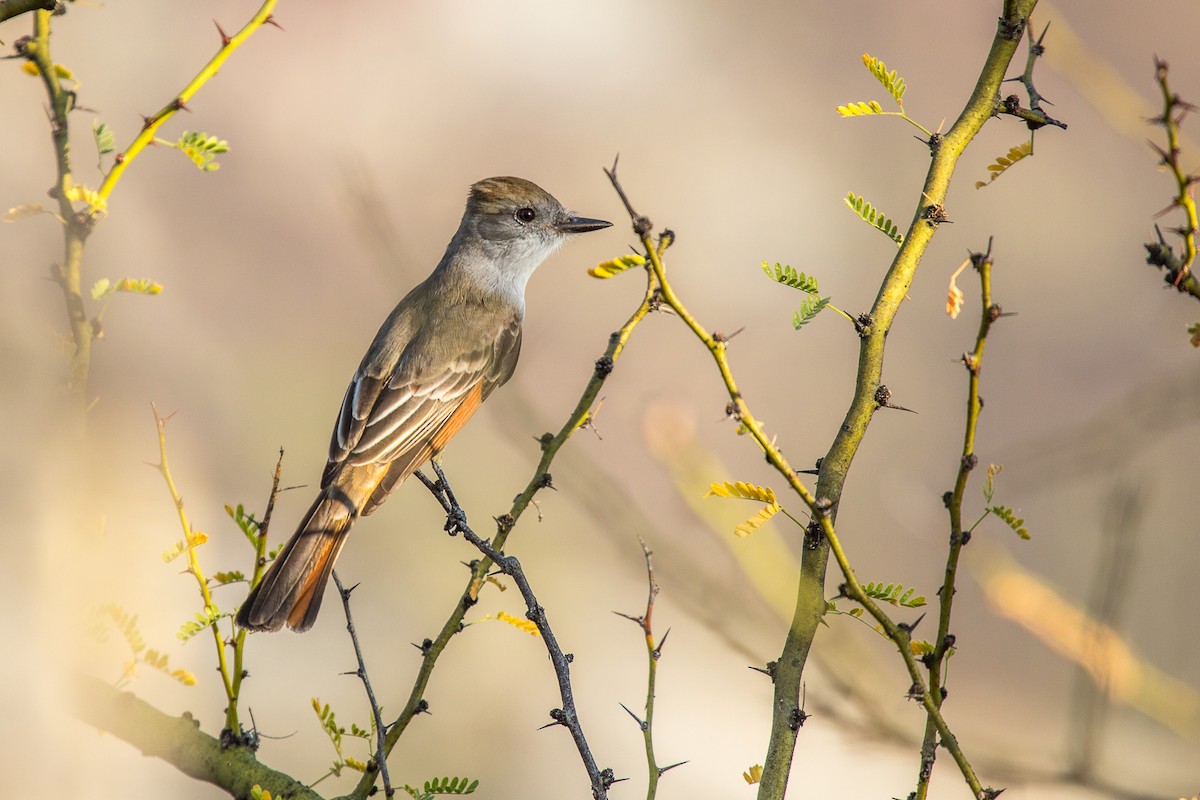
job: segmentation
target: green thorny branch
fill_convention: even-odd
[[[64,225],[64,260],[52,268],[52,276],[63,292],[71,334],[71,388],[84,403],[88,400],[87,386],[91,363],[92,343],[102,332],[98,317],[89,314],[82,289],[83,254],[87,239],[105,215],[109,197],[128,166],[153,139],[155,131],[178,111],[187,109],[187,103],[215,74],[228,57],[264,24],[275,24],[271,14],[278,0],[265,0],[253,18],[231,37],[217,26],[222,42],[216,54],[165,107],[145,119],[141,130],[123,153],[118,153],[98,190],[91,191],[73,179],[69,150],[70,112],[76,108],[76,92],[65,85],[67,78],[55,66],[50,49],[52,10],[34,11],[34,33],[14,42],[16,53],[35,66],[44,84],[49,101],[49,116],[57,169],[55,183],[50,193],[58,205],[58,217]]]
[[[708,333],[684,307],[666,280],[660,252],[651,242],[652,223],[635,212],[617,183],[614,171],[608,172],[630,213],[634,230],[646,250],[662,301],[669,305],[712,354],[730,396],[728,411],[752,437],[772,464],[814,515],[803,556],[795,610],[782,653],[770,670],[774,685],[773,723],[758,799],[783,800],[797,736],[803,715],[799,702],[804,664],[825,606],[823,588],[828,555],[832,552],[845,578],[845,594],[863,605],[897,646],[912,680],[912,696],[922,702],[928,717],[959,766],[976,797],[987,798],[992,791],[982,787],[945,722],[925,683],[910,647],[908,629],[893,622],[867,595],[855,576],[834,529],[837,506],[853,458],[876,409],[886,406],[887,391],[881,382],[886,334],[913,280],[919,261],[946,213],[943,204],[958,158],[984,124],[1002,109],[999,90],[1037,0],[1006,0],[992,45],[973,92],[957,121],[944,136],[930,138],[932,161],[910,226],[869,313],[860,317],[860,355],[854,395],[844,422],[821,465],[815,492],[805,486],[749,410],[728,366],[725,337]]]
[[[1156,76],[1163,98],[1163,113],[1150,121],[1163,127],[1167,140],[1165,149],[1151,142],[1150,146],[1159,157],[1160,166],[1171,175],[1175,183],[1176,192],[1170,204],[1158,216],[1179,208],[1184,214],[1184,223],[1170,231],[1182,240],[1178,255],[1166,241],[1156,225],[1157,240],[1146,244],[1147,263],[1164,271],[1163,278],[1165,283],[1200,300],[1200,283],[1192,269],[1197,253],[1196,235],[1200,227],[1194,195],[1194,187],[1200,176],[1186,174],[1180,163],[1180,125],[1187,114],[1195,110],[1196,106],[1183,100],[1171,91],[1168,82],[1168,66],[1165,61],[1155,59]],[[1193,345],[1200,346],[1200,323],[1191,329]]]
[[[209,580],[200,563],[197,548],[207,540],[207,536],[193,528],[184,508],[184,503],[170,470],[167,457],[166,425],[173,414],[163,418],[152,405],[157,431],[159,450],[159,463],[154,465],[163,477],[176,509],[183,536],[184,553],[187,561],[187,572],[195,579],[202,603],[202,612],[196,616],[204,620],[203,627],[210,628],[217,654],[219,672],[226,697],[225,721],[221,734],[222,747],[236,743],[249,744],[254,734],[245,734],[239,719],[238,704],[242,682],[245,676],[244,659],[246,631],[231,624],[230,637],[227,641],[222,634],[219,626],[221,618],[228,615],[222,614],[212,597]],[[271,492],[256,541],[255,568],[250,582],[252,586],[259,580],[267,562],[266,551],[267,533],[276,500],[279,493],[283,454],[281,450],[274,473]],[[232,664],[226,652],[227,647],[232,651]]]
[[[660,590],[654,576],[652,552],[645,542],[641,542],[646,567],[648,587],[647,601],[644,612],[637,616],[618,612],[614,613],[635,623],[644,634],[648,662],[647,683],[644,718],[640,717],[622,703],[622,707],[638,725],[643,737],[648,774],[646,800],[653,800],[657,795],[658,782],[664,773],[687,762],[678,762],[660,767],[655,755],[653,736],[657,666],[669,634],[669,628],[656,643],[653,631],[653,616],[655,600]]]
[[[975,451],[975,438],[982,404],[979,393],[981,368],[984,350],[991,327],[1003,314],[1000,305],[992,303],[991,284],[991,241],[986,253],[971,253],[969,262],[979,274],[981,289],[981,306],[980,323],[973,350],[962,354],[962,361],[968,373],[968,390],[964,441],[954,488],[944,498],[949,512],[950,537],[943,584],[939,591],[939,612],[937,632],[932,652],[922,655],[921,660],[928,672],[928,684],[921,699],[928,709],[931,705],[940,711],[945,695],[943,686],[945,661],[953,651],[955,639],[949,630],[960,555],[972,532],[963,526],[962,515],[963,500],[968,479],[978,461]],[[928,717],[922,744],[916,800],[924,800],[927,796],[938,744],[946,745],[957,762],[961,757],[961,750],[955,741],[947,739],[933,712]],[[973,790],[979,798],[980,788],[972,784]]]

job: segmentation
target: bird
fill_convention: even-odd
[[[572,235],[611,227],[611,222],[574,215],[540,186],[518,177],[491,177],[471,185],[461,222],[433,273],[407,293],[383,323],[350,381],[335,423],[317,497],[293,534],[238,609],[236,624],[250,631],[309,630],[316,620],[329,577],[355,520],[376,510],[400,483],[444,449],[493,391],[512,377],[521,347],[526,283],[537,267]]]

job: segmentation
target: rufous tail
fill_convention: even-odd
[[[308,630],[315,622],[333,566],[356,517],[355,504],[331,485],[318,497],[296,532],[287,543],[243,604],[237,614],[237,624],[246,629],[258,631],[278,631],[284,624],[299,633]]]

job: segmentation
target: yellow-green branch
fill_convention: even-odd
[[[228,57],[262,26],[273,22],[272,13],[278,0],[265,0],[255,15],[234,36],[228,36],[218,27],[222,43],[216,54],[186,85],[175,98],[153,115],[146,118],[142,129],[123,153],[118,154],[113,165],[97,191],[104,200],[108,198],[130,164],[154,138],[161,125],[181,110],[185,109],[192,98],[211,78],[215,76]]]
[[[165,426],[170,417],[164,418],[152,407],[157,429],[160,454],[160,462],[156,467],[164,479],[175,506],[183,534],[189,573],[193,575],[203,602],[203,609],[207,617],[216,610],[206,578],[196,552],[196,547],[200,544],[187,516],[182,498],[177,489],[168,465]],[[218,659],[218,666],[227,700],[225,728],[236,734],[240,733],[237,710],[237,695],[225,651],[224,642],[216,620],[208,626],[213,637]]]

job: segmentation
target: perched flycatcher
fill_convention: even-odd
[[[276,631],[284,625],[301,632],[313,626],[334,563],[356,518],[372,513],[402,481],[441,451],[492,392],[510,378],[517,362],[521,341],[525,286],[532,272],[571,235],[606,228],[611,222],[575,216],[537,185],[516,177],[494,177],[472,185],[459,228],[434,272],[407,294],[382,325],[349,384],[333,433],[320,493],[296,531],[240,608],[237,624],[252,630]]]

